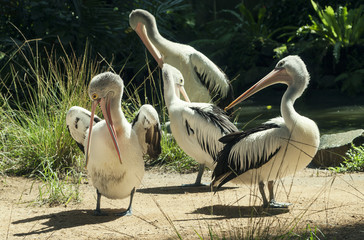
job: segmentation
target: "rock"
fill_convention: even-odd
[[[351,147],[352,142],[357,146],[364,144],[364,129],[357,129],[359,130],[354,130],[346,132],[341,133],[333,134],[322,135],[320,139],[320,144],[319,149],[317,153],[313,159],[311,164],[317,167],[334,167],[339,166],[344,160],[345,155],[346,157],[346,153]]]

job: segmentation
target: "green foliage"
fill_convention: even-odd
[[[358,146],[352,145],[352,148],[346,153],[347,157],[343,158],[345,159],[343,163],[338,167],[330,167],[329,169],[336,172],[340,173],[345,172],[364,172],[364,145],[360,146]]]
[[[331,6],[326,6],[324,10],[316,3],[312,0],[311,1],[312,5],[318,17],[319,18],[309,15],[312,25],[300,27],[297,32],[299,34],[313,34],[318,35],[319,39],[326,42],[329,45],[333,46],[333,53],[336,63],[338,63],[340,59],[340,51],[342,47],[347,47],[364,43],[364,5],[362,5],[358,8],[349,10],[344,6],[338,6],[335,12]]]
[[[147,1],[121,0],[101,1],[97,0],[83,1],[32,0],[10,1],[4,0],[0,6],[0,68],[8,68],[0,73],[0,78],[11,71],[8,67],[7,62],[10,57],[21,65],[28,64],[17,53],[19,46],[27,39],[38,39],[28,43],[33,49],[38,48],[38,52],[44,56],[46,49],[53,49],[53,52],[61,56],[73,54],[77,57],[82,56],[87,43],[89,58],[101,61],[106,58],[116,72],[120,72],[126,62],[131,63],[122,71],[126,79],[131,79],[145,64],[145,49],[137,35],[129,26],[129,13],[136,8],[146,9],[156,16],[161,34],[174,38],[175,32],[171,30],[176,21],[182,22],[183,15],[177,13],[190,6],[182,0],[169,0],[165,1],[157,0]],[[24,53],[27,58],[32,58],[30,50],[25,48]],[[139,83],[143,80],[143,75],[138,75],[135,80]]]

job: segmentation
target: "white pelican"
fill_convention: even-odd
[[[201,185],[201,179],[205,166],[213,170],[217,155],[224,145],[217,140],[224,135],[238,130],[234,124],[230,122],[226,114],[219,108],[209,103],[193,103],[184,101],[179,98],[179,90],[185,95],[183,86],[184,82],[183,76],[177,69],[172,66],[167,64],[163,64],[162,71],[164,86],[164,97],[166,105],[168,109],[172,134],[178,144],[188,155],[200,163],[199,172],[194,185]]]
[[[160,141],[161,135],[158,114],[152,106],[148,105],[143,105],[140,109],[132,124],[127,121],[121,109],[121,99],[124,87],[122,79],[117,75],[110,72],[106,72],[95,76],[91,81],[89,87],[89,95],[92,100],[92,112],[77,106],[72,107],[67,114],[66,123],[71,135],[76,141],[81,148],[85,147],[86,166],[93,185],[97,191],[97,203],[95,213],[97,215],[101,215],[100,204],[101,195],[113,199],[121,199],[130,196],[130,201],[128,209],[117,215],[131,215],[131,208],[133,197],[135,190],[140,184],[144,174],[144,167],[143,154],[147,153],[153,157],[158,156],[161,151]],[[98,117],[94,115],[97,104],[100,104],[105,120],[102,120]]]
[[[309,74],[303,61],[297,56],[288,56],[278,62],[275,69],[245,92],[229,105],[227,109],[231,108],[240,102],[246,99],[257,92],[273,84],[282,83],[288,86],[281,100],[281,111],[282,117],[272,119],[260,127],[243,132],[230,134],[219,140],[225,144],[224,149],[220,152],[214,172],[212,185],[219,187],[231,180],[236,183],[253,184],[259,184],[259,188],[262,198],[264,207],[286,207],[291,204],[279,203],[275,202],[273,190],[274,181],[288,175],[294,174],[308,165],[316,153],[319,145],[319,130],[315,122],[297,113],[293,106],[296,99],[300,97],[309,83]],[[268,181],[269,201],[268,201],[264,191],[264,182]]]
[[[224,72],[218,67],[208,58],[203,54],[192,47],[188,45],[172,42],[160,35],[154,16],[147,11],[140,9],[136,9],[131,12],[129,16],[129,22],[131,26],[139,36],[160,67],[165,63],[172,65],[182,73],[185,81],[185,89],[192,102],[210,102],[211,100],[218,102],[222,105],[227,106],[223,103],[233,100],[232,88],[228,79]]]

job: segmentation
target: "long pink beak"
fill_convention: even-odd
[[[93,125],[94,118],[96,107],[99,103],[105,119],[105,121],[107,126],[111,137],[115,148],[117,152],[120,163],[122,164],[120,149],[118,145],[116,132],[113,123],[110,111],[110,101],[105,100],[105,98],[101,98],[103,99],[96,100],[92,102],[92,108],[90,122],[89,134],[88,137],[86,151],[85,156],[86,154],[86,166],[87,168],[89,156],[90,142]]]
[[[163,61],[160,53],[153,44],[152,44],[147,35],[145,27],[142,23],[138,23],[137,28],[136,26],[135,31],[138,35],[151,54],[157,62],[159,67],[162,68],[163,64]]]
[[[184,98],[186,100],[184,101],[191,102],[183,86],[181,85],[177,85],[177,87]]]
[[[265,88],[274,84],[279,83],[288,83],[289,79],[289,75],[287,74],[286,70],[282,68],[278,68],[273,70],[268,74],[251,87],[232,102],[224,109],[226,111],[230,109],[239,103],[245,100],[256,93]]]

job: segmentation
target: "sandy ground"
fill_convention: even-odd
[[[256,187],[228,185],[214,195],[208,187],[192,188],[182,188],[181,184],[193,182],[197,174],[186,174],[164,173],[153,170],[146,172],[142,185],[135,194],[132,216],[118,217],[113,214],[127,208],[129,199],[113,200],[102,198],[101,207],[109,216],[94,216],[93,211],[96,204],[96,194],[93,186],[85,183],[81,187],[82,202],[55,207],[43,206],[36,206],[30,203],[37,197],[37,187],[40,183],[30,179],[0,176],[0,239],[162,239],[178,239],[177,232],[184,239],[210,239],[209,231],[218,236],[238,239],[244,236],[249,236],[254,233],[260,236],[271,236],[288,232],[297,222],[297,227],[292,231],[296,233],[304,232],[307,226],[316,227],[329,239],[364,239],[364,173],[358,173],[333,176],[330,172],[321,170],[305,169],[292,178],[286,178],[277,185],[277,200],[292,202],[292,206],[285,210],[268,210],[260,208],[261,202]],[[211,172],[206,172],[203,179],[207,184],[210,180]],[[318,231],[319,238],[323,239],[322,234]]]

